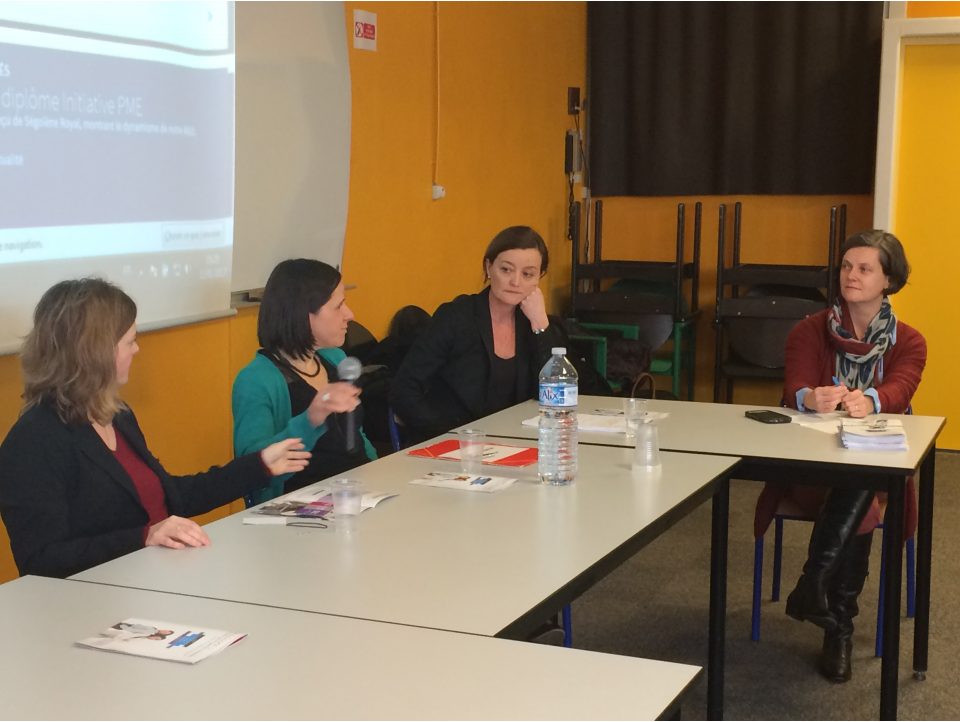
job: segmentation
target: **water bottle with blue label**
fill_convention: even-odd
[[[561,347],[552,348],[552,355],[541,371],[539,377],[539,409],[538,464],[539,478],[544,484],[565,485],[574,481],[577,471],[577,426],[578,376],[574,367],[565,356],[566,349]]]

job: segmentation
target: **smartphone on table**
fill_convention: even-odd
[[[749,410],[745,412],[745,416],[756,421],[767,424],[791,423],[791,416],[768,410]]]

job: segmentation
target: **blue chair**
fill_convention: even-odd
[[[562,608],[561,612],[562,624],[564,632],[564,647],[568,648],[572,647],[572,609],[569,603]]]
[[[395,414],[392,407],[388,406],[387,413],[387,421],[390,440],[394,451],[397,452],[401,450],[402,446],[400,434]]]
[[[782,560],[783,524],[785,520],[813,522],[815,519],[786,500],[778,509],[774,517],[774,551],[771,601],[779,601]],[[761,593],[763,570],[764,536],[755,538],[753,593],[751,624],[751,641],[759,641],[760,635]],[[881,547],[881,563],[879,577],[879,592],[875,649],[875,657],[881,657],[883,650],[883,629],[885,564],[884,559],[887,542],[887,535],[884,529]],[[915,613],[915,540],[913,536],[906,540],[906,554],[907,618],[913,618]],[[907,493],[915,494],[912,480],[908,485]],[[882,522],[877,528],[885,529]]]

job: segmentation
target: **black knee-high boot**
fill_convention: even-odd
[[[873,533],[856,536],[845,549],[832,581],[828,594],[830,609],[838,622],[835,630],[825,632],[823,648],[819,664],[819,669],[822,675],[833,682],[841,683],[849,680],[852,675],[851,663],[854,626],[853,621],[859,611],[858,598],[862,590],[869,571],[869,562]]]
[[[829,493],[812,530],[808,553],[808,558],[795,588],[788,597],[786,604],[786,614],[801,621],[808,621],[828,631],[836,629],[837,621],[828,604],[827,589],[844,550],[854,536],[872,501],[875,492],[854,489],[834,488]]]

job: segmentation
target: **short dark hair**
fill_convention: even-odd
[[[886,296],[894,294],[903,288],[906,284],[911,270],[902,245],[898,238],[892,234],[881,230],[874,229],[856,233],[847,238],[841,248],[841,260],[850,249],[860,247],[877,248],[883,272],[890,279],[890,284],[885,292]]]
[[[260,306],[257,329],[259,343],[266,351],[276,354],[281,352],[290,357],[302,358],[313,354],[315,343],[309,320],[309,314],[314,313],[327,303],[341,280],[341,274],[337,269],[321,261],[310,259],[290,259],[280,263],[274,268],[266,284]]]
[[[540,271],[542,276],[546,273],[549,262],[549,256],[547,247],[541,236],[534,230],[527,226],[511,226],[499,232],[490,242],[483,257],[483,269],[486,273],[487,263],[492,263],[500,253],[510,250],[519,249],[537,249],[541,256],[541,266]]]

